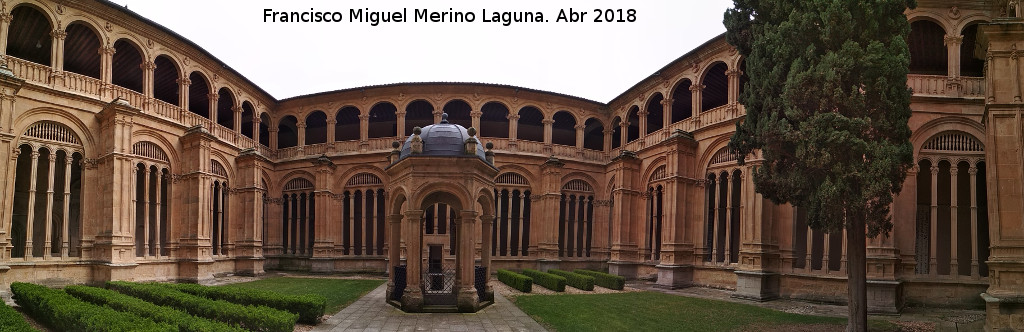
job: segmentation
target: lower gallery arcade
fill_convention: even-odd
[[[842,230],[827,232],[808,229],[802,210],[768,201],[756,192],[750,175],[760,162],[756,153],[742,166],[725,145],[746,110],[737,100],[745,81],[743,61],[720,35],[681,57],[606,103],[556,93],[503,85],[466,83],[403,83],[333,91],[277,100],[194,44],[124,8],[101,1],[7,0],[0,21],[0,172],[0,286],[16,281],[63,284],[112,280],[201,280],[227,274],[262,274],[268,269],[405,274],[404,288],[391,281],[389,290],[420,292],[428,303],[439,287],[466,297],[477,277],[501,268],[588,268],[651,281],[665,288],[700,286],[733,290],[736,297],[758,300],[789,298],[839,303],[846,302],[846,245]],[[907,305],[978,307],[1020,296],[1024,270],[1021,182],[1021,103],[1013,43],[1024,39],[1024,27],[1010,11],[985,3],[952,5],[934,0],[907,12],[911,25],[912,140],[916,161],[892,207],[894,227],[890,235],[868,240],[869,303],[875,312],[897,312]],[[453,141],[478,164],[429,159],[436,143]],[[987,50],[988,58],[974,56],[975,45]],[[487,299],[486,289],[474,298]]]

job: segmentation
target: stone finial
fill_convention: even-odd
[[[477,146],[479,144],[476,138],[472,137],[465,139],[465,153],[469,155],[473,155],[476,154]]]
[[[442,113],[441,118],[442,118],[440,123],[444,124],[448,124],[448,114],[446,113]]]
[[[477,130],[474,128],[476,127],[471,127],[467,129],[467,133],[470,137],[474,137],[477,136]]]
[[[389,163],[393,163],[397,162],[400,158],[400,144],[397,140],[392,142],[392,147],[393,149],[389,156]]]
[[[485,159],[489,164],[493,165],[494,163],[494,153],[492,150],[494,146],[495,145],[491,142],[487,142],[485,146],[487,150],[485,153]]]
[[[410,140],[410,146],[412,154],[421,154],[423,151],[423,142],[420,136],[422,129],[418,126],[413,128],[413,135]]]

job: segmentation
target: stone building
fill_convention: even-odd
[[[224,274],[259,274],[268,269],[389,272],[391,266],[427,266],[429,251],[409,252],[412,242],[390,237],[396,230],[417,231],[437,250],[440,263],[470,255],[493,268],[595,268],[634,278],[651,278],[664,287],[704,286],[734,290],[737,297],[766,301],[777,297],[845,303],[844,235],[810,231],[803,223],[801,210],[773,204],[756,193],[749,174],[757,159],[741,167],[725,147],[745,108],[736,102],[745,78],[743,61],[721,35],[690,51],[607,102],[506,85],[463,83],[400,83],[318,93],[278,100],[187,39],[126,9],[103,0],[3,0],[0,9],[0,49],[7,67],[0,68],[0,284],[29,281],[57,284],[119,280],[201,280]],[[911,25],[912,138],[916,163],[893,206],[893,233],[868,241],[869,296],[873,312],[898,312],[904,305],[989,306],[989,327],[1009,327],[1022,321],[1013,301],[1024,297],[1024,169],[1021,82],[1018,42],[1024,41],[1024,22],[1017,1],[918,1],[919,7],[906,13]],[[413,128],[440,123],[445,112],[449,122],[479,131],[471,137],[484,145],[494,171],[487,190],[463,192],[395,176],[405,151],[395,151],[392,144],[412,139]]]

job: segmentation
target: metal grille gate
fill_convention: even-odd
[[[432,262],[428,268],[423,273],[422,279],[424,294],[424,304],[429,305],[457,305],[455,287],[455,276],[456,270],[454,262],[446,261],[436,263]]]

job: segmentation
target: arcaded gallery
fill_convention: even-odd
[[[404,306],[409,296],[422,305],[480,306],[491,294],[484,281],[498,268],[588,268],[655,282],[662,287],[709,287],[733,290],[734,296],[759,301],[780,298],[846,303],[845,235],[809,230],[804,211],[769,201],[755,191],[750,172],[759,165],[757,152],[742,166],[725,145],[746,111],[737,101],[745,81],[743,60],[722,36],[706,41],[607,102],[516,86],[470,83],[398,83],[320,92],[278,100],[185,37],[113,3],[101,0],[6,0],[0,18],[0,175],[0,287],[19,280],[55,285],[113,280],[203,280],[229,274],[261,274],[268,270],[295,270],[321,273],[364,272],[389,275],[388,297]],[[895,227],[889,235],[868,240],[869,309],[894,314],[909,305],[989,308],[989,314],[1011,319],[1024,314],[998,308],[1024,296],[1024,127],[1020,57],[1024,44],[1022,9],[999,1],[918,0],[919,7],[906,13],[911,26],[909,87],[913,90],[911,123],[915,163],[891,209]]]

